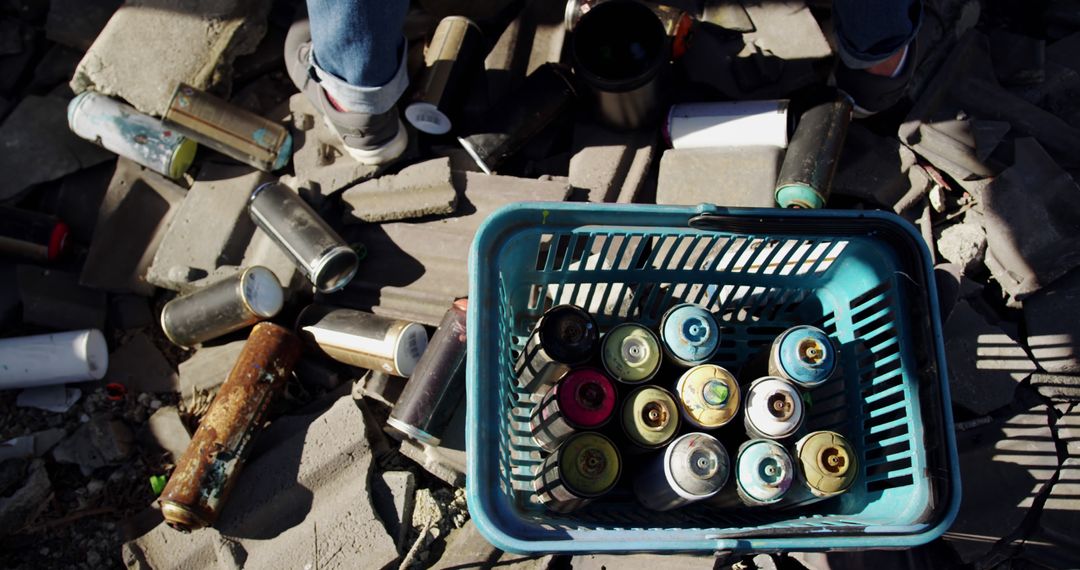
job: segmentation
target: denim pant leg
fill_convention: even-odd
[[[312,64],[323,88],[347,110],[368,113],[384,113],[392,107],[408,85],[406,67],[406,43],[402,31],[409,4],[408,0],[307,0],[312,39]]]
[[[833,16],[840,56],[845,65],[854,69],[864,69],[883,62],[909,43],[915,36],[921,23],[922,13],[921,0],[833,0]]]

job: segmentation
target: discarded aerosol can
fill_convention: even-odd
[[[321,293],[331,293],[344,288],[355,275],[359,264],[359,257],[326,222],[292,189],[282,183],[267,183],[260,186],[252,193],[247,206],[250,215],[258,227],[268,235],[288,256]]]
[[[483,68],[485,45],[483,34],[477,24],[463,16],[449,16],[440,21],[425,52],[425,69],[413,101],[405,109],[404,114],[406,119],[421,132],[436,135],[446,134],[453,128],[454,122],[458,117],[470,84]]]
[[[32,211],[4,206],[0,206],[0,255],[16,257],[38,261],[51,261],[57,259],[66,249],[69,229],[66,224],[53,216]]]
[[[407,378],[411,376],[428,344],[427,333],[423,326],[417,323],[389,318],[356,310],[316,305],[310,305],[301,312],[297,320],[297,329],[305,340],[339,362],[366,369],[383,371],[390,375]]]
[[[611,440],[602,434],[591,432],[579,432],[564,441],[557,451],[549,455],[540,466],[533,482],[533,487],[538,500],[552,511],[565,514],[577,510],[607,493],[614,487],[621,473],[621,458],[619,452]]]
[[[578,430],[599,428],[610,420],[616,407],[616,393],[614,385],[601,371],[590,368],[576,369],[550,387],[533,413],[530,421],[531,433],[537,445],[547,451],[555,451],[560,443]]]
[[[0,390],[37,387],[92,380],[99,380],[105,376],[108,367],[109,353],[104,336],[97,328],[66,332],[0,339]]]
[[[612,378],[627,384],[639,384],[651,380],[659,370],[662,360],[662,350],[659,339],[648,327],[635,323],[623,323],[615,327],[605,334],[602,341],[601,358],[604,367]]]
[[[569,70],[557,64],[545,63],[532,72],[517,90],[502,100],[486,114],[488,120],[471,134],[457,138],[460,144],[484,173],[491,174],[536,135],[572,109],[576,98],[576,90]]]
[[[710,364],[703,364],[687,370],[679,379],[676,386],[675,393],[683,418],[692,425],[702,429],[714,429],[726,425],[736,416],[740,406],[741,395],[739,386],[734,376],[725,368]]]
[[[660,21],[666,33],[672,40],[672,53],[673,59],[677,59],[683,55],[688,48],[695,18],[688,12],[674,6],[639,1],[639,3],[651,9]],[[588,12],[600,4],[616,0],[569,0],[566,5],[564,16],[564,24],[567,32],[573,32],[581,18]]]
[[[438,446],[446,427],[452,418],[465,393],[465,369],[467,342],[466,318],[467,310],[467,299],[458,299],[445,314],[438,328],[427,345],[392,409],[387,424],[387,431],[396,437],[405,436],[433,446]]]
[[[674,105],[670,108],[663,129],[663,134],[670,147],[677,149],[754,146],[787,147],[789,130],[788,100],[760,100],[748,101],[687,103]]]
[[[165,123],[198,143],[260,170],[270,172],[287,166],[292,153],[292,137],[284,126],[186,84],[179,82],[162,119]]]
[[[793,134],[778,176],[775,192],[776,203],[783,208],[822,208],[827,202],[852,114],[852,102],[844,96],[812,107],[803,113]]]
[[[722,490],[728,479],[730,471],[730,458],[724,446],[711,435],[696,432],[681,436],[668,446],[663,453],[646,464],[633,483],[634,493],[640,503],[651,510],[666,511],[712,497]]]
[[[180,346],[191,346],[238,330],[275,316],[280,310],[284,301],[284,292],[273,272],[263,266],[252,266],[235,275],[168,302],[162,310],[160,322],[163,331],[170,341]]]
[[[544,313],[528,339],[515,365],[515,374],[521,387],[530,392],[540,392],[544,386],[555,382],[567,374],[572,366],[582,364],[591,358],[599,341],[599,327],[589,313],[574,305],[557,305]]]
[[[679,412],[677,403],[671,393],[657,386],[642,386],[630,393],[622,403],[621,420],[623,431],[632,445],[643,450],[651,450],[658,449],[668,444],[676,435],[679,425]]]
[[[217,520],[251,448],[252,437],[262,428],[268,407],[282,391],[303,348],[300,340],[288,329],[269,323],[259,323],[253,329],[228,377],[213,401],[159,498],[162,514],[167,524],[173,528],[185,532],[213,525]]]
[[[144,114],[127,104],[92,91],[84,91],[69,102],[67,115],[70,130],[79,136],[150,169],[173,179],[181,178],[193,161],[197,146],[195,142],[174,129],[165,126],[159,119]]]
[[[754,378],[765,376],[775,376],[788,380],[805,389],[810,389],[820,385],[835,375],[838,364],[838,355],[835,347],[825,332],[815,327],[807,325],[800,325],[788,329],[779,335],[771,344],[756,355],[745,365],[743,371],[744,377]]]
[[[659,329],[665,355],[675,362],[683,366],[692,366],[704,363],[714,356],[719,346],[719,327],[711,312],[695,304],[685,303],[673,307],[664,314]]]
[[[747,434],[750,438],[784,439],[795,435],[802,426],[804,418],[804,407],[802,398],[798,388],[792,383],[779,377],[763,377],[753,381],[743,395],[744,424]]]
[[[734,484],[715,497],[710,503],[716,506],[729,507],[753,507],[773,505],[780,502],[791,487],[796,476],[796,468],[790,453],[780,444],[772,440],[760,439],[753,439],[743,443],[739,448],[735,462],[734,475]]]
[[[858,472],[856,453],[848,440],[838,433],[830,431],[818,431],[807,434],[796,443],[795,454],[799,475],[781,504],[784,508],[809,504],[842,494],[850,488],[856,479]]]

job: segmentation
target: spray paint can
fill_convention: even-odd
[[[752,438],[783,439],[793,436],[802,426],[804,419],[804,404],[799,390],[793,383],[777,377],[763,377],[754,381],[744,393],[744,425],[747,435]]]
[[[453,127],[454,119],[459,116],[469,84],[483,68],[485,42],[482,32],[476,23],[462,16],[449,16],[440,21],[425,52],[425,70],[413,102],[405,108],[404,114],[409,123],[422,132],[435,135],[447,134]]]
[[[719,346],[719,327],[713,315],[705,309],[697,305],[687,303],[674,306],[664,314],[660,326],[660,336],[663,342],[664,353],[673,361],[684,366],[692,366],[704,363],[714,356]]]
[[[301,312],[297,320],[297,328],[303,338],[335,360],[355,367],[386,372],[391,375],[406,378],[411,376],[428,344],[427,332],[422,325],[355,310],[316,305],[310,305]]]
[[[179,83],[162,118],[165,123],[196,142],[258,169],[269,172],[280,169],[287,165],[292,153],[292,137],[284,126],[269,120],[184,83]]]
[[[533,483],[534,490],[539,501],[552,511],[565,514],[580,509],[595,499],[609,492],[616,484],[621,473],[621,460],[619,452],[611,440],[602,434],[591,432],[579,432],[566,439],[555,453],[550,454],[540,466]]]
[[[605,369],[615,379],[626,384],[639,384],[651,380],[659,370],[662,359],[662,350],[659,339],[649,328],[636,323],[623,323],[613,328],[604,336],[601,351],[601,359]]]
[[[0,255],[12,256],[37,261],[54,261],[66,250],[69,229],[66,224],[55,217],[37,212],[4,206],[0,206]]]
[[[814,503],[846,492],[853,484],[858,474],[858,467],[855,451],[848,440],[838,433],[830,431],[818,431],[807,434],[796,443],[795,458],[798,468],[799,476],[783,501],[782,507],[792,507]]]
[[[403,436],[437,447],[445,430],[464,396],[467,337],[466,325],[467,299],[458,299],[445,314],[440,324],[417,363],[409,380],[392,408],[387,424],[387,431],[399,439]]]
[[[679,149],[745,146],[767,146],[786,148],[788,144],[789,120],[787,100],[763,100],[759,101],[710,102],[677,104],[670,108],[663,129],[664,138],[672,148]]]
[[[459,142],[483,172],[491,174],[535,136],[572,109],[576,99],[576,90],[569,70],[557,64],[545,63],[532,72],[517,90],[502,100],[487,114],[485,123],[472,134],[458,138]]]
[[[282,183],[269,183],[259,186],[252,194],[248,203],[248,211],[255,224],[275,242],[314,285],[320,293],[331,293],[344,288],[355,275],[359,264],[359,257],[342,239],[295,191]]]
[[[743,443],[738,450],[734,472],[735,484],[719,494],[709,504],[720,507],[754,507],[772,505],[779,503],[791,487],[796,475],[796,468],[790,453],[780,444],[774,441],[765,439],[753,439]]]
[[[67,115],[70,130],[79,136],[150,169],[173,179],[181,178],[193,161],[197,146],[195,142],[173,129],[165,126],[159,119],[141,113],[131,106],[93,91],[85,91],[77,96],[69,103]]]
[[[545,394],[531,416],[530,424],[532,437],[541,448],[547,451],[555,451],[561,442],[578,430],[599,428],[608,422],[612,416],[616,406],[616,393],[614,385],[601,371],[590,368],[574,370],[557,383],[551,386]]]
[[[162,329],[171,342],[180,346],[192,346],[246,327],[275,316],[280,310],[284,301],[284,293],[274,273],[263,266],[252,266],[233,276],[166,303],[162,311],[160,321]]]
[[[730,458],[724,446],[711,435],[696,432],[681,436],[668,446],[664,452],[651,460],[634,480],[633,488],[638,501],[647,508],[657,511],[666,511],[715,496],[724,486],[729,478]]]
[[[104,336],[97,328],[59,333],[0,339],[0,390],[19,388],[29,388],[102,379],[107,372],[109,351]]]
[[[805,389],[810,389],[820,385],[834,376],[838,365],[838,355],[834,345],[824,331],[808,325],[802,325],[789,328],[776,338],[771,345],[757,354],[744,368],[744,374],[750,377],[773,376],[788,380]]]
[[[828,199],[848,128],[852,117],[852,102],[844,96],[832,101],[814,106],[803,113],[792,137],[778,176],[775,192],[776,202],[781,208],[823,208]]]
[[[688,48],[694,23],[694,18],[689,12],[673,6],[639,1],[639,3],[651,9],[660,21],[666,33],[672,40],[672,55],[675,60],[681,57]],[[598,5],[613,0],[569,0],[564,11],[564,24],[567,32],[573,32],[581,18],[587,13]]]
[[[678,406],[671,393],[657,386],[643,386],[636,389],[627,396],[622,405],[621,420],[623,431],[632,445],[643,450],[651,450],[658,449],[668,444],[676,436],[679,425],[679,415]]]
[[[684,420],[701,429],[715,429],[727,424],[735,417],[739,409],[741,396],[738,384],[734,376],[725,368],[710,364],[703,364],[687,370],[677,382],[675,393]]]
[[[599,327],[589,313],[574,305],[557,305],[546,311],[527,340],[524,348],[515,365],[515,374],[521,387],[530,392],[540,392],[544,386],[554,383],[567,374],[572,366],[582,364],[591,358],[599,341]]]
[[[254,327],[233,368],[201,422],[187,449],[181,457],[159,500],[163,517],[168,525],[183,532],[214,525],[250,451],[252,439],[265,422],[267,410],[275,398],[283,392],[285,384],[301,354],[302,344],[296,336],[285,328],[269,323],[260,323]]]

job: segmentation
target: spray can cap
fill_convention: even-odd
[[[827,335],[821,330],[811,326],[797,326],[785,331],[777,340],[775,364],[779,369],[775,374],[789,379],[801,386],[810,387],[820,385],[832,376],[837,364],[835,349]]]
[[[794,476],[794,465],[791,456],[783,446],[771,440],[760,439],[748,441],[741,446],[736,463],[737,483],[742,492],[755,501],[766,503],[779,501],[791,486]]]
[[[659,341],[654,333],[644,326],[634,323],[625,323],[615,327],[605,335],[602,348],[602,360],[608,373],[619,381],[630,383],[643,382],[653,377],[659,368],[661,359],[661,353]]]
[[[699,498],[711,496],[721,489],[729,477],[730,459],[722,444],[714,437],[704,433],[690,433],[679,438],[672,443],[666,453],[666,458],[672,481],[683,493]]]
[[[854,451],[847,439],[835,432],[827,431],[817,431],[804,436],[796,445],[797,453],[806,482],[817,494],[830,495],[840,493],[848,489],[854,481],[857,475],[856,459]]]
[[[687,303],[674,306],[664,315],[660,327],[660,331],[665,350],[671,358],[683,364],[692,365],[703,363],[714,355],[719,345],[719,333],[716,321],[710,312],[699,306]]]

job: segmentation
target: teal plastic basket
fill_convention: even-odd
[[[960,484],[933,270],[926,246],[912,226],[893,214],[878,212],[802,211],[556,203],[520,203],[501,209],[483,222],[470,253],[469,340],[467,374],[467,494],[470,513],[484,536],[496,547],[512,552],[709,551],[738,553],[911,547],[939,537],[953,521],[959,505]],[[808,427],[845,433],[859,451],[859,475],[851,490],[838,497],[793,510],[753,509],[732,510],[697,504],[663,513],[648,511],[627,494],[597,501],[567,516],[549,512],[535,501],[530,480],[544,457],[529,436],[528,420],[538,397],[519,390],[511,367],[535,322],[555,301],[575,303],[592,311],[604,332],[629,317],[654,327],[668,307],[680,302],[695,302],[712,309],[721,324],[722,345],[712,361],[734,370],[792,324],[814,324],[825,330],[841,347],[842,376],[812,391]]]

